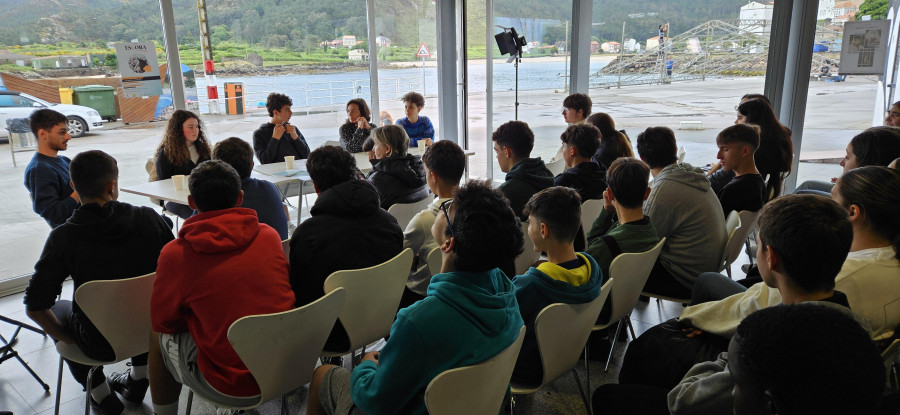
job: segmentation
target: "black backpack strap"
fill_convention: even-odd
[[[608,248],[611,253],[613,258],[619,256],[622,252],[621,248],[616,240],[610,235],[606,234],[601,236],[604,241],[608,247]]]

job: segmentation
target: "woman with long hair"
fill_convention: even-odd
[[[339,132],[340,142],[342,147],[349,152],[354,153],[363,151],[362,147],[371,132],[377,126],[371,122],[371,112],[365,100],[361,98],[355,98],[347,102],[346,107],[346,112],[348,116],[344,124],[340,125]]]
[[[600,146],[592,158],[600,164],[603,171],[607,170],[610,165],[618,158],[623,157],[634,157],[634,154],[631,143],[624,131],[617,131],[615,127],[615,123],[611,116],[605,113],[594,113],[588,117],[586,121],[599,129],[601,133]]]
[[[900,314],[888,312],[900,297],[900,217],[897,213],[900,202],[900,171],[880,166],[866,166],[850,170],[838,179],[831,192],[832,199],[847,210],[853,229],[853,238],[849,254],[840,273],[835,280],[835,289],[847,295],[848,301],[854,312],[870,319],[874,337],[890,332],[900,324]]]
[[[845,149],[845,155],[840,164],[843,169],[842,175],[858,167],[871,166],[887,166],[894,159],[900,156],[900,127],[878,126],[866,129],[852,138]],[[796,193],[818,194],[828,196],[838,178],[832,178],[830,182],[815,180],[805,181],[797,187]]]
[[[200,163],[211,159],[211,149],[198,115],[192,112],[184,110],[177,110],[172,115],[166,127],[163,139],[156,151],[156,171],[158,180],[168,179],[175,175],[190,175],[192,170]],[[193,215],[193,210],[189,206],[171,202],[165,202],[165,209],[185,219]]]
[[[367,178],[376,188],[380,196],[381,208],[386,209],[396,203],[411,203],[419,201],[428,196],[424,166],[420,157],[408,154],[409,138],[404,129],[398,125],[391,125],[374,128],[370,136],[374,144],[372,151],[376,157],[371,160],[372,169]]]

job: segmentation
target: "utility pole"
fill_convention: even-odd
[[[617,88],[621,88],[621,83],[622,73],[624,65],[623,66],[624,58],[624,52],[625,32],[626,22],[623,20],[622,39],[620,46],[619,70],[618,77]]]
[[[210,114],[218,114],[221,112],[219,106],[216,75],[214,65],[207,15],[206,4],[206,0],[197,0],[198,8],[201,39],[201,50],[204,63],[204,71],[206,82],[208,105]],[[174,67],[169,70],[177,70]],[[176,68],[179,72],[180,68]]]
[[[569,85],[568,78],[569,74],[568,67],[570,56],[569,24],[569,20],[565,20],[565,42],[566,54],[564,76],[564,91],[567,95],[569,91]]]

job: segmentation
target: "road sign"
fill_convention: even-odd
[[[415,57],[419,57],[423,58],[430,57],[431,55],[425,43],[423,42],[418,50]]]

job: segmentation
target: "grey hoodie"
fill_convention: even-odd
[[[711,189],[709,181],[701,170],[685,163],[668,165],[651,181],[651,192],[643,208],[645,215],[649,216],[660,238],[667,238],[659,258],[665,268],[682,284],[691,289],[699,273],[721,271],[720,262],[727,237],[721,206],[715,194]]]

